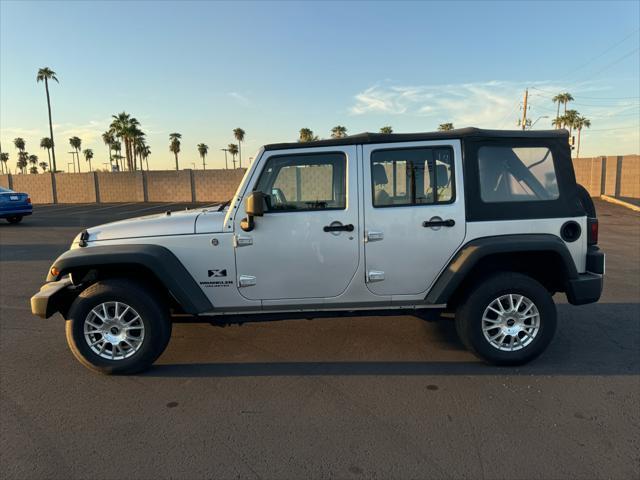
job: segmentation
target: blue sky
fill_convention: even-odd
[[[49,135],[44,88],[34,80],[39,67],[48,66],[57,72],[60,83],[50,87],[59,167],[70,161],[68,138],[77,134],[95,153],[94,167],[107,160],[107,151],[99,137],[108,126],[112,114],[125,110],[140,120],[152,150],[150,168],[173,168],[172,154],[168,150],[168,134],[175,131],[183,134],[181,165],[200,164],[195,146],[202,141],[210,146],[209,167],[220,168],[225,163],[221,149],[233,140],[231,129],[240,126],[246,131],[245,157],[253,154],[261,144],[296,139],[299,128],[306,127],[326,138],[332,125],[346,125],[350,133],[378,130],[382,125],[392,125],[397,132],[432,131],[442,122],[452,122],[458,127],[515,128],[525,87],[530,89],[530,117],[550,116],[539,120],[534,128],[547,127],[556,110],[549,97],[568,89],[577,100],[571,106],[592,120],[592,128],[583,135],[583,155],[639,153],[640,149],[640,2],[229,2],[12,2],[0,1],[0,139],[4,151],[10,151],[12,170],[17,156],[11,140],[20,135],[27,141],[27,151],[47,157],[38,147],[40,138]]]

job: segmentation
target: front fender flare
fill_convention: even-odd
[[[144,267],[154,274],[158,281],[162,283],[185,311],[190,314],[199,314],[213,310],[213,306],[195,280],[174,254],[167,248],[151,244],[129,244],[125,245],[100,246],[80,248],[67,251],[57,258],[50,269],[47,278],[47,282],[57,281],[72,270],[79,268],[98,268],[102,266],[112,267],[122,265],[124,270],[122,274],[126,276],[126,265],[136,265]],[[52,275],[53,267],[58,271],[58,275]]]

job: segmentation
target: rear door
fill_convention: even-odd
[[[460,141],[455,140],[445,141],[414,142],[403,144],[380,144],[363,146],[363,169],[364,173],[363,198],[365,217],[364,223],[366,279],[368,289],[376,295],[418,295],[426,292],[461,244],[465,236],[464,195],[461,161]]]

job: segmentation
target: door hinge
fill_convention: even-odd
[[[367,242],[383,240],[384,236],[383,232],[375,231],[368,231],[366,235],[366,240]]]
[[[256,284],[256,277],[254,276],[244,275],[240,275],[238,281],[238,286],[240,287],[244,287],[255,286]]]
[[[253,243],[253,238],[249,236],[235,235],[234,238],[234,247],[239,247],[252,245]]]
[[[377,271],[373,270],[368,272],[368,281],[371,282],[377,282],[382,281],[385,279],[385,275],[384,271]]]

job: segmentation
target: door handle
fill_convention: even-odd
[[[455,225],[455,221],[452,219],[443,220],[439,219],[441,220],[435,220],[423,221],[422,224],[423,227],[452,227]]]
[[[328,225],[323,227],[323,231],[326,232],[337,232],[344,231],[351,232],[354,230],[354,226],[352,224],[340,225],[335,225],[331,224],[333,225]]]

